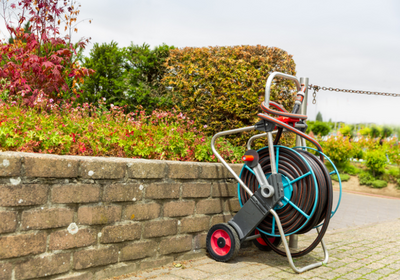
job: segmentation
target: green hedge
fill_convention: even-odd
[[[266,82],[269,74],[275,71],[283,72],[295,76],[295,64],[290,54],[278,48],[262,46],[251,46],[214,47],[174,49],[170,51],[170,55],[167,61],[167,72],[164,77],[163,82],[168,89],[176,106],[194,120],[195,125],[210,135],[220,131],[253,125],[258,121],[257,113],[261,112],[260,105],[264,99]],[[294,94],[295,86],[293,81],[276,79],[271,88],[271,99],[283,105],[289,110],[294,103]],[[249,139],[249,134],[235,137],[237,143],[240,138]]]

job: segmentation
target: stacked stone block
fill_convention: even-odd
[[[208,229],[214,224],[227,222],[240,207],[237,198],[237,184],[221,164],[146,160],[138,159],[104,158],[48,155],[11,152],[0,153],[0,279],[95,279],[103,279],[166,264],[173,261],[203,256],[205,252],[205,240]],[[241,165],[232,165],[233,169],[239,174]]]

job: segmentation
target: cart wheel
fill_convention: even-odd
[[[270,237],[262,233],[261,232],[261,237],[266,245],[267,246],[270,248],[269,250],[271,250],[271,248],[269,246],[266,242],[265,239],[269,239],[267,240],[274,245],[276,247],[278,247],[282,242],[282,241],[281,237]]]
[[[229,225],[225,223],[213,225],[209,231],[207,235],[206,243],[207,249],[209,253],[214,260],[224,262],[228,261],[233,258],[238,254],[240,247],[240,241],[238,235],[234,229]]]
[[[261,237],[258,238],[253,240],[253,244],[259,249],[263,251],[268,251],[272,250],[270,246],[264,241],[264,238],[268,238],[268,240],[276,246],[279,246],[281,243],[281,238],[279,237],[268,237],[268,236],[264,234],[259,232],[258,229],[254,229],[252,236],[253,235],[261,234]]]

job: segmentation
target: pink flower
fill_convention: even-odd
[[[203,128],[207,128],[209,126],[205,125],[204,124]]]

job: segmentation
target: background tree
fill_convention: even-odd
[[[382,128],[382,132],[381,136],[384,138],[386,138],[390,137],[393,133],[393,129],[387,126],[383,126]]]
[[[83,66],[95,70],[95,73],[85,79],[83,86],[81,87],[82,91],[80,98],[77,100],[80,102],[97,103],[99,99],[105,98],[108,105],[112,104],[115,105],[122,106],[126,104],[126,99],[124,94],[127,90],[128,86],[126,81],[127,73],[125,58],[123,50],[121,50],[116,42],[112,41],[111,43],[105,43],[101,44],[95,43],[92,49],[91,49],[89,57],[85,57],[83,60]]]
[[[315,121],[312,125],[310,129],[315,135],[324,136],[328,135],[331,130],[330,124],[318,121]]]
[[[157,46],[152,49],[148,44],[138,45],[132,44],[124,50],[127,66],[128,73],[127,77],[127,81],[129,85],[126,93],[127,105],[132,109],[141,104],[144,107],[145,111],[149,113],[155,109],[162,107],[166,108],[171,107],[172,103],[166,94],[167,88],[161,82],[167,70],[165,62],[169,55],[170,51],[174,49],[174,46],[163,45]]]
[[[370,135],[373,139],[374,138],[380,137],[380,136],[382,133],[382,129],[379,127],[375,125],[374,125],[369,129],[371,129],[370,131]]]
[[[318,121],[323,122],[323,118],[321,112],[318,112],[316,116],[316,121]]]
[[[131,45],[126,48],[119,48],[117,42],[111,42],[110,44],[104,43],[100,45],[96,43],[90,53],[90,57],[82,59],[84,66],[96,70],[95,74],[85,80],[85,84],[82,88],[82,94],[79,100],[81,102],[97,103],[100,98],[105,98],[108,105],[126,106],[128,111],[134,111],[140,104],[147,113],[151,113],[154,109],[172,106],[170,100],[166,95],[166,87],[160,83],[166,71],[165,61],[169,55],[169,51],[175,47],[163,45],[151,49],[149,45],[145,44],[141,45]]]

